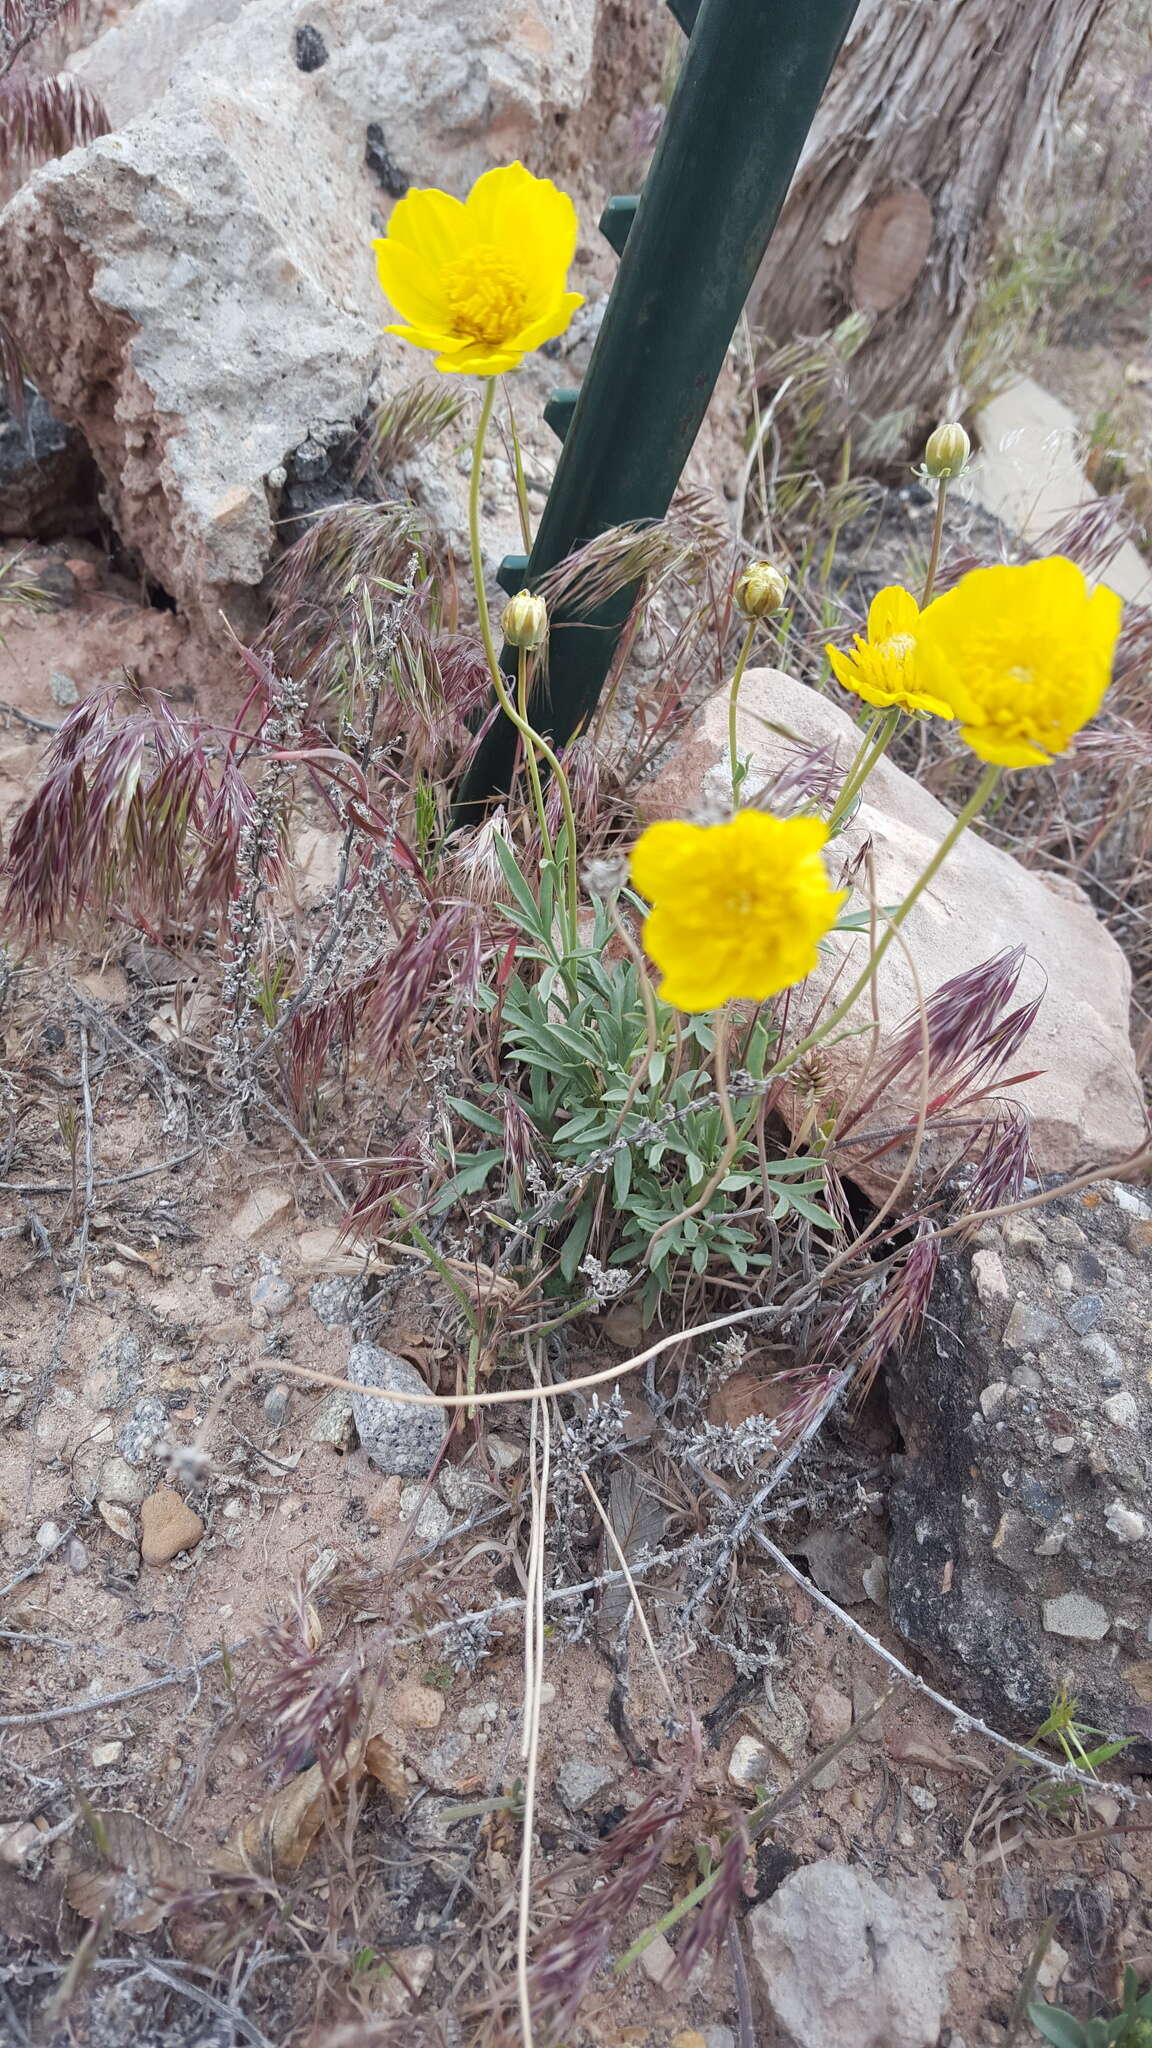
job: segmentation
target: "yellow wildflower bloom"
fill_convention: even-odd
[[[868,611],[868,639],[854,635],[854,652],[848,653],[830,646],[825,647],[837,681],[870,704],[883,708],[897,707],[908,713],[924,713],[945,717],[953,715],[945,701],[923,688],[917,659],[920,612],[915,597],[901,586],[889,586],[877,593]]]
[[[756,810],[741,810],[731,821],[708,827],[666,820],[647,827],[632,852],[631,873],[635,887],[653,904],[644,926],[645,946],[663,976],[659,992],[665,1001],[687,1012],[710,1010],[731,998],[762,1001],[804,978],[817,964],[819,940],[831,927],[846,896],[830,889],[820,850],[829,837],[823,820],[810,817],[781,819]]]
[[[1090,593],[1082,571],[1068,559],[1056,556],[1020,566],[1004,565],[974,570],[926,609],[920,621],[917,662],[924,687],[947,698],[968,745],[984,761],[1014,768],[1043,764],[1064,751],[1077,731],[1096,713],[1108,687],[1122,609],[1119,597],[1102,585]]]
[[[583,297],[564,289],[577,238],[577,216],[572,200],[549,180],[535,177],[519,161],[482,174],[464,201],[433,188],[411,190],[393,209],[385,239],[374,242],[380,284],[404,322],[385,329],[436,355],[438,371],[490,376],[516,367],[526,353],[564,332]]]

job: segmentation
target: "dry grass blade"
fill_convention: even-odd
[[[551,611],[575,618],[589,616],[618,594],[647,579],[685,566],[692,550],[671,518],[649,523],[632,522],[611,528],[572,553],[540,580],[539,591]]]
[[[365,429],[363,451],[358,470],[359,478],[373,472],[382,479],[454,424],[466,409],[467,400],[440,380],[422,380],[385,400],[371,417]]]
[[[100,99],[82,80],[70,73],[47,75],[35,73],[16,65],[0,82],[0,164],[19,166],[63,155],[73,148],[86,144],[110,130],[110,122]]]

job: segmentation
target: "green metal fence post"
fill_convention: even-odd
[[[623,254],[588,371],[573,410],[570,393],[557,394],[547,410],[564,443],[529,561],[505,563],[505,587],[531,583],[579,545],[618,523],[660,517],[668,508],[768,242],[835,56],[856,9],[857,0],[701,0],[676,88],[639,203],[611,201],[601,225]],[[635,593],[629,590],[585,622],[553,617],[547,680],[533,700],[538,727],[563,743],[584,724],[596,704]],[[517,737],[507,721],[498,717],[483,741],[457,796],[458,820],[509,785]],[[677,0],[677,18],[691,18],[691,0]]]

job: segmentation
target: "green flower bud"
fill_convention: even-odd
[[[501,626],[504,637],[508,644],[518,649],[535,650],[545,642],[548,629],[548,616],[545,600],[525,589],[513,596],[504,608],[501,618]]]
[[[738,578],[733,591],[735,604],[744,617],[751,619],[763,618],[777,612],[784,603],[787,590],[787,580],[783,572],[770,562],[758,561],[749,565]]]
[[[924,468],[930,478],[945,482],[956,481],[962,474],[971,453],[970,439],[962,425],[956,422],[942,424],[936,428],[927,441],[924,458]]]

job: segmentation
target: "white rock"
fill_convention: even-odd
[[[1001,1255],[993,1249],[983,1249],[975,1252],[972,1257],[972,1273],[978,1297],[984,1305],[1009,1299],[1009,1289]]]
[[[98,1769],[105,1769],[116,1765],[122,1760],[125,1746],[124,1742],[119,1740],[110,1740],[93,1746],[91,1753],[91,1764]]]
[[[317,18],[330,58],[317,72],[301,73],[294,60],[296,0],[145,0],[75,62],[127,126],[36,171],[0,217],[0,299],[36,382],[61,418],[82,425],[103,475],[116,528],[159,584],[218,636],[221,607],[241,625],[257,614],[250,597],[274,554],[282,488],[299,450],[323,468],[328,447],[350,440],[373,391],[396,391],[430,365],[382,330],[388,315],[374,275],[373,224],[388,204],[364,166],[366,123],[381,120],[397,163],[418,166],[421,182],[461,191],[492,162],[540,156],[543,137],[587,107],[591,128],[608,120],[593,59],[604,0],[521,0],[512,24],[501,1],[328,0]],[[440,523],[457,532],[463,515],[463,483],[452,478],[448,504],[433,507]],[[446,465],[415,460],[426,504],[445,487]],[[565,149],[580,151],[573,123],[565,131]]]
[[[1123,1501],[1117,1499],[1110,1504],[1106,1511],[1105,1522],[1108,1529],[1123,1545],[1143,1541],[1148,1533],[1147,1521],[1143,1515],[1127,1506]]]
[[[1030,378],[1020,378],[992,397],[974,416],[979,452],[958,489],[961,495],[972,497],[1011,529],[1027,538],[1042,540],[1073,514],[1098,504],[1098,495],[1081,466],[1078,453],[1084,433],[1072,410]],[[1152,603],[1152,579],[1146,562],[1132,541],[1122,540],[1101,572],[1102,579],[1127,601]]]
[[[1139,1420],[1139,1409],[1135,1398],[1131,1392],[1123,1391],[1105,1399],[1102,1405],[1103,1412],[1108,1421],[1117,1427],[1128,1428],[1135,1427]]]
[[[1110,1625],[1108,1613],[1100,1603],[1083,1594],[1074,1591],[1044,1601],[1042,1612],[1043,1626],[1046,1632],[1076,1640],[1099,1641],[1107,1635]]]
[[[1007,1382],[997,1381],[991,1383],[982,1390],[979,1396],[979,1402],[982,1413],[987,1420],[995,1415],[1003,1405],[1008,1392]]]
[[[281,1185],[265,1185],[252,1190],[234,1213],[230,1225],[233,1235],[249,1243],[289,1219],[295,1211],[295,1198],[291,1189]]]
[[[728,1767],[728,1776],[732,1783],[742,1786],[757,1786],[775,1783],[774,1771],[770,1754],[764,1744],[750,1735],[746,1734],[739,1737],[733,1748]]]
[[[1005,948],[1025,943],[1029,956],[1020,985],[1021,995],[1045,989],[1036,1022],[1012,1063],[1017,1070],[1039,1070],[1037,1077],[1010,1092],[1031,1113],[1033,1154],[1040,1173],[1058,1173],[1111,1161],[1140,1149],[1145,1133],[1142,1093],[1129,1035],[1131,972],[1124,954],[1081,895],[1060,892],[977,833],[968,832],[902,926],[926,995]],[[879,902],[896,904],[906,894],[953,822],[953,815],[910,776],[884,759],[870,777],[858,815],[836,842],[828,863],[833,877],[871,839]],[[745,675],[736,734],[740,753],[752,759],[749,793],[764,789],[796,756],[795,747],[764,723],[785,727],[807,746],[831,749],[845,770],[859,746],[859,730],[837,703],[779,671],[759,669]],[[713,697],[667,770],[642,793],[646,816],[689,816],[728,798],[727,698]],[[792,1028],[801,1034],[834,981],[840,993],[866,958],[867,936],[845,934],[829,941],[820,964],[791,1006]],[[833,1045],[820,1048],[831,1098],[850,1095],[869,1056],[870,1012],[865,999]],[[900,946],[892,945],[876,978],[884,1044],[916,1013],[916,992]],[[869,1114],[872,1127],[886,1127],[915,1112],[912,1094],[896,1092]],[[884,1191],[904,1162],[897,1153],[858,1176],[868,1191]]]
[[[748,1917],[752,1960],[771,2014],[797,2048],[935,2048],[947,2007],[948,1981],[956,1961],[953,1906],[939,1900],[926,1880],[903,1880],[884,1890],[863,1870],[823,1860],[792,1873],[769,1900],[756,1907]]]
[[[1070,1957],[1057,1940],[1050,1940],[1037,1972],[1037,1983],[1044,1992],[1049,1993],[1055,1990],[1061,1981],[1068,1967]]]

